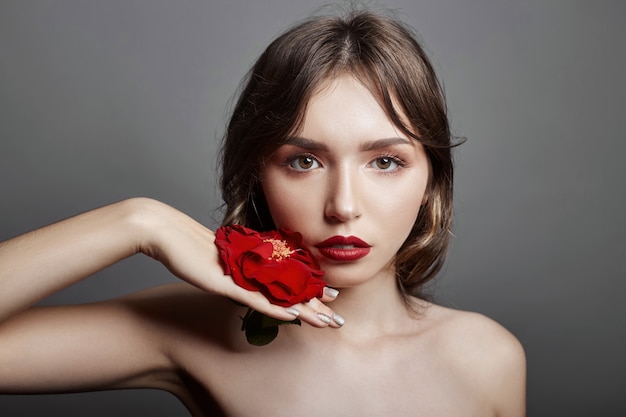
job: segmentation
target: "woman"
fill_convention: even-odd
[[[251,70],[229,124],[222,155],[222,190],[226,208],[224,225],[240,224],[258,230],[288,229],[298,232],[325,274],[326,289],[318,298],[288,306],[273,304],[259,292],[237,286],[220,259],[214,233],[174,208],[150,199],[136,198],[106,206],[6,241],[0,247],[0,393],[64,392],[142,387],[165,389],[180,398],[193,415],[269,416],[294,415],[524,416],[525,358],[519,342],[501,326],[481,315],[448,309],[426,301],[422,288],[440,270],[447,248],[452,209],[452,148],[443,95],[428,59],[407,28],[391,19],[368,12],[353,12],[344,18],[316,17],[292,27],[269,46]],[[158,287],[105,302],[78,306],[30,307],[43,298],[137,252],[161,261],[183,283]],[[278,337],[265,347],[249,346],[240,329],[245,306],[281,321],[302,320],[304,326],[282,326]]]

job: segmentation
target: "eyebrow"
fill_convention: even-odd
[[[383,138],[365,142],[359,147],[360,151],[370,151],[384,148],[396,145],[411,145],[412,143],[409,139],[398,137],[394,137],[390,138]],[[326,145],[307,138],[296,136],[291,136],[283,143],[286,145],[291,145],[314,151],[328,151],[328,147]]]
[[[296,136],[291,136],[282,144],[286,145],[290,145],[300,147],[308,150],[315,151],[328,151],[328,147],[326,145],[307,138]]]
[[[384,138],[370,141],[363,143],[360,147],[360,151],[370,151],[384,148],[396,145],[412,145],[412,143],[409,139],[398,137],[393,137],[391,138]]]

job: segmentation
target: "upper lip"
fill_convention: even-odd
[[[327,239],[322,242],[315,245],[318,248],[322,247],[345,246],[352,246],[360,248],[367,248],[372,246],[355,236],[334,236]]]

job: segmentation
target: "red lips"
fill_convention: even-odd
[[[316,245],[315,246],[323,256],[331,260],[339,262],[345,262],[354,261],[363,258],[370,252],[371,246],[362,240],[354,236],[345,237],[343,236],[334,236]]]

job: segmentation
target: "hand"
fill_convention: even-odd
[[[143,201],[137,220],[143,232],[139,235],[147,237],[140,241],[140,251],[162,263],[177,277],[207,292],[224,296],[248,306],[268,316],[282,320],[292,320],[297,317],[304,322],[316,327],[327,327],[340,328],[344,319],[323,303],[333,301],[337,295],[337,290],[326,288],[324,296],[319,299],[315,299],[286,308],[272,304],[261,293],[246,290],[235,284],[230,276],[224,274],[219,261],[214,232],[177,210],[164,204],[151,200]]]

